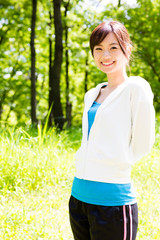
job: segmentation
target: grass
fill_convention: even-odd
[[[55,129],[49,130],[43,129],[39,126],[38,130],[34,129],[25,129],[20,128],[16,129],[0,129],[0,220],[1,224],[0,229],[0,239],[17,240],[71,240],[73,239],[69,223],[68,214],[68,200],[70,196],[70,191],[74,174],[74,156],[75,152],[80,145],[81,130],[73,128],[69,131],[65,131],[61,133],[56,133]],[[157,136],[156,141],[151,153],[140,161],[136,163],[132,171],[132,177],[135,189],[136,189],[139,208],[139,227],[137,240],[155,239],[160,240],[160,207],[159,203],[160,195],[160,163],[159,159],[160,153],[160,127],[157,123]]]

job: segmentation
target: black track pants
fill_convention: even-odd
[[[120,206],[102,206],[90,204],[85,203],[78,200],[71,196],[69,203],[69,209],[70,221],[71,227],[73,234],[75,240],[135,240],[137,231],[138,223],[138,209],[137,204]]]

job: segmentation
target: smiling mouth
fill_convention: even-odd
[[[108,67],[114,64],[115,61],[114,61],[110,63],[105,63],[101,62],[102,65],[106,67]]]

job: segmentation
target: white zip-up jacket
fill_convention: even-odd
[[[119,85],[102,103],[98,109],[88,138],[88,111],[97,97],[101,87],[107,83],[101,83],[87,92],[84,99],[85,103],[82,124],[83,137],[82,138],[81,146],[76,153],[76,177],[82,179],[101,182],[114,183],[130,183],[131,167],[135,162],[150,151],[155,139],[155,113],[153,105],[153,95],[149,83],[141,77],[129,77],[126,81]]]

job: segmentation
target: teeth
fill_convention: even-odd
[[[103,65],[108,66],[112,64],[113,64],[113,62],[111,63],[104,63],[102,62]]]

